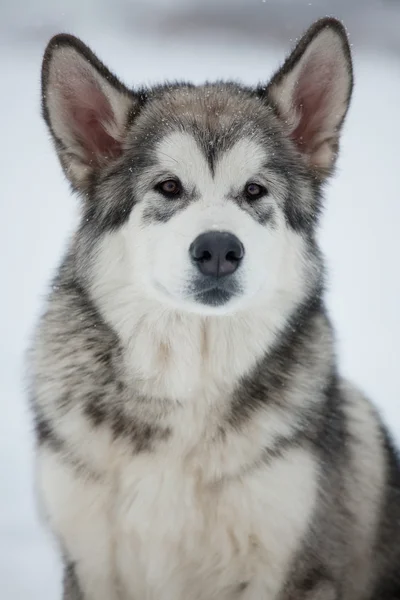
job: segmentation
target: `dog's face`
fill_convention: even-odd
[[[127,162],[132,164],[131,193],[135,199],[129,217],[119,233],[123,237],[127,258],[127,276],[150,295],[171,306],[208,314],[231,312],[269,295],[287,292],[285,285],[301,284],[305,238],[292,232],[285,216],[285,200],[293,187],[297,194],[309,194],[311,182],[285,146],[270,111],[255,98],[242,99],[242,89],[211,87],[191,90],[177,89],[145,108],[128,138]],[[294,162],[291,182],[285,171],[291,157]],[[247,116],[238,118],[237,112],[245,107]],[[135,165],[135,156],[141,151],[140,163]],[[148,132],[156,131],[154,138]]]
[[[319,209],[320,186],[333,167],[337,151],[339,131],[348,107],[352,82],[350,55],[343,27],[329,19],[315,23],[267,86],[251,89],[232,84],[216,84],[203,86],[177,85],[133,92],[124,87],[81,42],[69,36],[56,36],[50,43],[45,55],[43,71],[43,109],[68,178],[85,199],[80,233],[91,262],[92,286],[103,294],[124,296],[124,303],[140,293],[166,306],[204,314],[226,314],[264,304],[298,300],[318,278],[319,261],[313,237]]]

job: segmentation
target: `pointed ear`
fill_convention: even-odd
[[[44,118],[52,134],[61,163],[68,178],[75,188],[82,191],[86,188],[94,171],[106,165],[122,153],[124,136],[129,119],[137,106],[135,97],[97,58],[80,40],[70,35],[60,34],[51,39],[45,52],[42,68],[42,108]]]
[[[280,70],[275,74],[267,88],[266,93],[269,101],[273,104],[289,135],[311,168],[320,179],[324,179],[333,169],[338,149],[339,134],[350,103],[353,81],[350,49],[345,29],[339,21],[331,18],[325,18],[314,23],[299,42]]]

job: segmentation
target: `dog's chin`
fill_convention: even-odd
[[[216,289],[209,290],[188,296],[184,299],[184,308],[189,312],[206,316],[229,316],[236,312],[241,307],[240,297],[236,294],[234,294],[225,290],[216,288]]]

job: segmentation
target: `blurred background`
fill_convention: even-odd
[[[400,0],[136,0],[2,0],[0,10],[0,178],[0,271],[3,276],[0,297],[0,599],[5,600],[55,600],[60,598],[61,573],[53,543],[39,522],[33,490],[34,469],[31,428],[23,371],[24,352],[50,280],[77,217],[78,201],[70,194],[40,116],[39,91],[41,58],[48,38],[62,30],[80,36],[129,86],[169,79],[189,79],[200,82],[206,79],[229,78],[252,84],[267,80],[299,35],[316,18],[328,15],[342,18],[348,30],[354,54],[356,83],[352,106],[345,126],[337,175],[328,188],[320,239],[328,261],[330,276],[328,306],[336,327],[341,370],[371,396],[400,443],[400,398],[397,374],[400,367],[400,274],[400,203],[399,190],[400,168]]]

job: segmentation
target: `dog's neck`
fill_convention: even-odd
[[[82,365],[91,365],[90,377],[112,382],[107,394],[107,409],[124,415],[125,420],[150,424],[172,433],[168,448],[179,457],[189,454],[198,443],[202,446],[203,467],[209,477],[216,479],[223,473],[233,473],[257,459],[263,447],[274,448],[274,444],[297,431],[299,418],[306,428],[311,415],[317,415],[322,391],[329,386],[335,372],[331,330],[317,295],[284,319],[281,302],[275,312],[258,307],[251,311],[224,317],[206,317],[167,310],[163,307],[144,302],[133,303],[129,319],[125,306],[105,318],[99,306],[75,278],[66,273],[56,279],[50,311],[46,318],[52,326],[57,323],[60,343],[58,347],[68,372],[71,364],[83,374]],[[220,453],[218,461],[214,450],[216,439]],[[78,356],[76,352],[78,346],[85,351]]]
[[[116,298],[111,302],[100,302],[100,310],[103,317],[118,335],[123,350],[126,373],[134,380],[136,389],[146,396],[164,398],[184,403],[200,394],[211,400],[233,389],[241,378],[249,372],[273,345],[278,335],[284,328],[290,315],[290,301],[283,298],[278,302],[255,306],[250,310],[223,316],[206,316],[172,310],[157,302],[135,296],[128,307]]]

